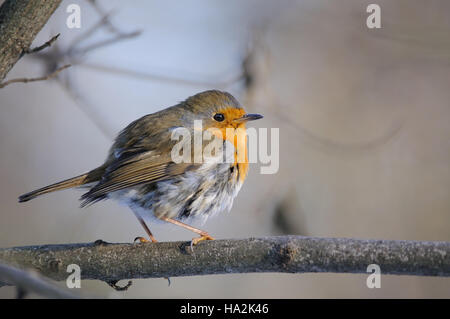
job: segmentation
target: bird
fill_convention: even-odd
[[[148,217],[182,227],[197,234],[191,241],[191,247],[204,240],[215,240],[208,232],[192,226],[187,221],[200,219],[203,223],[211,216],[224,211],[229,211],[248,174],[247,139],[238,139],[236,132],[240,131],[246,133],[246,122],[261,119],[263,115],[246,113],[235,97],[229,93],[217,90],[208,90],[194,95],[175,105],[154,113],[146,115],[132,122],[119,133],[110,149],[105,162],[100,166],[86,173],[50,185],[19,196],[19,202],[26,202],[37,197],[52,192],[72,188],[85,188],[89,190],[81,196],[81,208],[106,199],[116,200],[129,206],[144,229],[150,240],[143,237],[136,237],[135,242],[158,242],[144,219]],[[207,132],[218,141],[218,148],[212,153],[211,160],[196,161],[191,149],[185,161],[174,160],[173,149],[180,139],[173,138],[174,132],[181,129],[193,134],[186,139],[190,144],[194,142],[196,131]],[[230,147],[234,160],[224,161],[219,158],[226,147]],[[202,140],[200,145],[203,152],[210,144]],[[200,121],[201,126],[196,126],[196,121]],[[243,154],[242,158],[238,161],[239,154]]]

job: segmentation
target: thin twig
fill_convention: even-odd
[[[110,32],[118,34],[123,34],[123,32],[119,29],[110,21],[110,17],[112,14],[112,12],[107,13],[99,4],[98,1],[94,0],[87,0],[90,5],[92,6],[99,16],[102,16],[106,18],[104,22],[104,26],[108,28]]]
[[[270,51],[261,34],[257,33],[253,40],[253,45],[249,50],[243,62],[242,67],[245,75],[246,93],[249,104],[257,105],[259,110],[266,109],[273,117],[277,118],[292,128],[308,142],[312,142],[326,150],[337,151],[343,154],[350,154],[352,155],[374,149],[384,145],[394,138],[401,130],[403,126],[403,121],[397,121],[385,132],[376,137],[366,141],[350,142],[341,142],[327,137],[323,137],[303,126],[292,114],[298,106],[297,105],[291,106],[282,103],[274,90],[270,80],[273,68],[272,64]],[[265,94],[264,99],[259,102],[255,101],[255,96]],[[261,54],[259,64],[255,53]]]
[[[60,33],[59,33],[53,37],[42,45],[34,48],[32,49],[27,49],[23,51],[22,55],[26,54],[30,54],[38,52],[46,48],[51,46],[58,38],[60,35]]]
[[[57,286],[49,280],[40,276],[36,273],[29,272],[6,265],[0,263],[0,281],[16,286],[18,290],[17,294],[17,298],[23,298],[30,292],[36,293],[42,297],[66,299],[80,298],[79,296],[62,289]]]
[[[189,242],[169,242],[134,244],[89,243],[19,247],[0,249],[0,260],[19,267],[36,269],[44,275],[55,280],[67,280],[67,265],[76,264],[80,267],[82,279],[95,279],[107,282],[115,282],[126,279],[152,278],[237,273],[273,272],[297,273],[320,272],[345,273],[366,273],[369,264],[379,264],[382,275],[450,276],[450,242],[432,242],[381,240],[370,240],[335,238],[317,238],[298,236],[281,236],[277,237],[254,238],[235,240],[223,240],[205,241],[194,247],[195,255],[190,251]]]
[[[104,72],[136,78],[145,80],[163,82],[167,82],[173,84],[196,86],[212,87],[222,89],[224,89],[228,87],[232,84],[236,83],[244,78],[244,75],[241,73],[231,77],[223,81],[218,81],[210,80],[212,81],[183,78],[168,76],[154,73],[138,71],[117,67],[90,63],[84,62],[80,64],[79,63],[80,67],[84,67]]]
[[[34,78],[18,78],[9,80],[2,83],[0,83],[0,89],[3,88],[8,85],[14,83],[26,83],[31,82],[42,81],[50,79],[56,76],[63,70],[71,66],[72,65],[68,64],[57,69],[53,72],[45,76]]]
[[[106,125],[103,118],[94,105],[82,94],[81,94],[76,82],[72,80],[71,76],[67,76],[65,81],[57,81],[73,101],[78,110],[80,110],[97,128],[107,139],[112,140],[114,139],[114,131]]]
[[[83,55],[91,51],[114,44],[123,40],[128,39],[139,36],[141,33],[140,29],[137,31],[132,32],[125,34],[121,34],[114,37],[97,42],[83,48],[75,49],[74,48],[72,53],[71,51],[70,54],[81,55]]]
[[[73,39],[70,45],[68,45],[66,52],[70,54],[72,50],[78,46],[83,42],[87,40],[95,33],[100,30],[103,25],[105,24],[108,19],[108,15],[103,15],[96,23],[80,34]]]
[[[58,65],[69,63],[72,65],[78,65],[83,62],[85,55],[97,49],[102,48],[139,35],[141,31],[123,32],[118,29],[120,28],[115,27],[109,19],[110,13],[104,13],[95,1],[89,1],[94,7],[101,17],[99,21],[75,38],[68,46],[61,48],[56,45],[49,51],[40,52],[32,57],[40,60],[44,65],[48,73],[53,72]],[[80,91],[77,87],[77,82],[71,77],[69,72],[64,72],[57,80],[74,101],[77,108],[79,108],[108,139],[113,138],[113,135],[108,127],[97,113],[96,109]],[[91,38],[93,34],[106,27],[113,36],[107,39],[95,42],[92,44],[82,47],[81,44]]]

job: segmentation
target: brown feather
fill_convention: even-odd
[[[19,202],[25,202],[35,198],[41,195],[56,191],[70,188],[86,184],[100,180],[105,168],[102,166],[89,172],[66,180],[46,186],[28,193],[24,194],[19,197]]]

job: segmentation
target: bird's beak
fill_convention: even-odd
[[[257,120],[263,118],[263,116],[259,114],[244,114],[243,116],[234,120],[233,122],[240,123],[244,123],[250,121]]]

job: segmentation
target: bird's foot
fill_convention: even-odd
[[[152,236],[151,240],[149,240],[143,237],[137,237],[134,239],[134,243],[136,243],[138,241],[140,243],[148,243],[153,242],[151,243],[155,243],[158,241],[153,237]]]
[[[216,240],[206,232],[200,234],[200,237],[193,238],[191,241],[190,248],[191,246],[191,251],[193,251],[193,246],[197,245],[200,242],[206,240]]]

